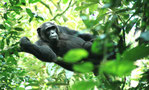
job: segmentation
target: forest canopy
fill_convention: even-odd
[[[125,89],[136,90],[149,89],[149,24],[149,10],[148,12],[149,5],[148,0],[1,0],[0,3],[0,89],[13,89],[18,90],[35,89],[47,90],[52,89],[77,90],[83,90],[106,89],[121,90]],[[57,25],[65,26],[80,32],[81,33],[88,33],[97,36],[92,45],[92,51],[99,54],[103,56],[102,61],[98,67],[97,73],[96,77],[92,71],[93,66],[92,62],[86,62],[82,64],[74,65],[74,72],[69,71],[53,63],[49,63],[43,62],[39,60],[32,55],[27,53],[21,52],[18,50],[21,37],[25,36],[30,38],[32,43],[38,40],[37,29],[40,25],[48,21],[54,22]],[[81,49],[77,50],[73,50],[66,54],[65,57],[59,57],[60,60],[64,58],[66,62],[75,62],[80,60],[80,58],[88,56],[87,52]],[[108,61],[108,56],[114,53],[115,57]]]

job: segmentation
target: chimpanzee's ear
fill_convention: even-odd
[[[41,27],[37,28],[37,32],[40,37],[41,32],[41,28],[39,28]]]

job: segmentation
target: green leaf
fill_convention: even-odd
[[[0,49],[4,49],[4,40],[3,38],[0,42]]]
[[[7,14],[6,12],[4,15],[4,19],[7,20],[8,19]]]
[[[10,38],[12,37],[8,37],[7,39],[6,37],[6,44],[9,45],[10,43]]]
[[[29,0],[29,3],[36,3],[42,0]]]
[[[0,29],[5,29],[4,25],[2,24],[0,24]]]
[[[95,4],[91,6],[90,5],[89,10],[90,12],[94,13],[94,10],[95,12],[98,8],[98,4]]]
[[[7,58],[7,63],[11,63],[16,65],[17,63],[14,57],[12,56],[11,56]]]
[[[93,88],[96,84],[96,82],[92,81],[81,81],[79,82],[78,82],[72,85],[71,90],[93,90]]]
[[[28,8],[26,8],[26,10],[27,14],[31,17],[35,16],[34,15],[30,9]]]
[[[14,0],[9,0],[10,3],[13,7],[13,4],[16,3],[12,1]]]
[[[78,64],[73,65],[73,68],[75,71],[84,73],[87,72],[91,72],[93,70],[94,66],[91,62],[84,62],[86,63]]]
[[[34,17],[30,17],[29,22],[31,22],[32,21]]]
[[[40,16],[36,16],[37,19],[44,21],[44,18]]]
[[[85,1],[90,2],[99,3],[99,0],[87,0]]]
[[[99,72],[101,73],[105,73],[113,75],[123,77],[121,76],[126,76],[131,74],[131,72],[135,67],[132,61],[124,60],[111,60],[113,61],[109,61],[103,64],[99,67]]]
[[[26,8],[26,11],[30,17],[29,22],[31,22],[33,20],[34,16],[34,15],[30,9],[28,8]]]
[[[123,60],[130,60],[134,61],[145,57],[149,56],[149,46],[141,45],[142,46],[138,46],[129,50],[125,51],[122,56],[123,56]]]
[[[91,27],[90,24],[89,16],[85,14],[80,14],[80,16],[83,22],[87,28],[90,28]]]
[[[98,54],[102,53],[102,46],[100,42],[99,44],[99,40],[95,40],[97,41],[94,41],[91,48],[92,52]]]
[[[86,4],[82,6],[74,8],[76,9],[74,10],[80,11],[78,10],[88,9],[86,8],[91,7],[97,3],[89,3],[91,4]]]
[[[88,56],[88,52],[86,50],[82,49],[73,49],[69,51],[64,55],[64,61],[67,62],[72,63],[82,60],[82,59],[87,57]]]
[[[83,22],[87,28],[91,28],[99,22],[97,18],[97,20],[90,20],[88,15],[84,14],[80,14],[80,16]]]
[[[24,5],[26,5],[26,1],[25,0],[21,0],[21,4]]]
[[[14,29],[18,31],[24,31],[24,29],[19,27],[15,27]]]
[[[16,90],[25,90],[25,88],[23,87],[17,87]]]
[[[24,10],[19,6],[14,6],[12,7],[11,8],[11,9],[19,11],[20,10]]]
[[[129,32],[135,24],[136,22],[137,24],[138,19],[137,18],[129,22],[129,24],[127,24],[126,29],[126,33],[130,33]]]
[[[63,2],[65,5],[68,1],[69,0],[63,0]]]

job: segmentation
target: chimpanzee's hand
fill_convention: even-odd
[[[20,40],[20,45],[22,45],[31,44],[30,40],[26,37],[22,37]]]
[[[22,50],[24,51],[27,47],[31,45],[31,44],[30,40],[26,37],[22,37],[20,40],[20,45]]]

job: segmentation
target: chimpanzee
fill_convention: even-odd
[[[69,50],[77,48],[81,48],[85,49],[90,53],[88,58],[86,59],[88,60],[92,60],[90,59],[94,57],[94,54],[91,53],[91,49],[92,43],[90,40],[91,40],[95,37],[93,35],[87,34],[80,34],[76,31],[70,29],[66,27],[60,26],[58,26],[53,23],[49,22],[44,22],[37,30],[38,34],[40,39],[34,44],[33,45],[27,37],[25,37],[21,38],[20,43],[21,49],[26,52],[32,54],[39,59],[46,62],[54,62],[59,65],[69,70],[73,70],[72,67],[73,64],[64,62],[65,61],[59,61],[57,60],[57,56],[59,56],[61,57],[66,54]]]

